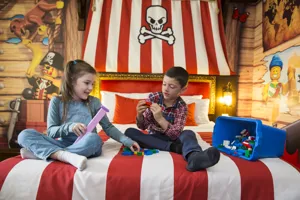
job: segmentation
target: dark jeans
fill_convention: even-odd
[[[139,130],[134,128],[129,128],[125,131],[125,135],[135,141],[143,148],[153,148],[158,149],[164,151],[170,151],[170,145],[173,143],[180,143],[183,145],[182,150],[182,154],[186,161],[187,160],[186,156],[191,152],[196,151],[202,151],[202,150],[198,143],[194,132],[190,130],[184,130],[176,141],[172,141],[168,136],[158,133],[150,134],[145,134]]]

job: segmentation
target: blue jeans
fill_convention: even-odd
[[[67,151],[73,153],[87,157],[95,157],[101,155],[102,147],[102,141],[100,137],[95,133],[87,133],[83,136],[81,140],[74,144],[74,138],[71,140],[56,140],[52,138],[40,133],[33,129],[24,129],[18,136],[18,141],[19,145],[33,152],[35,156],[41,159],[46,160],[51,154],[61,150]]]
[[[185,160],[187,160],[187,155],[191,152],[198,151],[198,152],[202,151],[202,149],[199,145],[198,143],[194,132],[190,130],[185,130],[182,132],[177,140],[173,141],[166,135],[164,135],[160,133],[149,134],[145,134],[139,130],[134,128],[128,128],[125,132],[124,134],[129,137],[133,140],[137,142],[141,147],[146,148],[153,148],[165,151],[170,151],[170,145],[173,143],[182,144],[182,154]]]

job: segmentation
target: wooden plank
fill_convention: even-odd
[[[239,75],[240,73],[238,80],[239,83],[246,83],[253,82],[253,76],[252,78],[253,70],[254,67],[250,66],[239,66]]]
[[[84,36],[84,32],[82,31],[78,31],[78,13],[73,11],[77,10],[77,1],[69,1],[69,2],[65,10],[65,25],[63,28],[63,34],[65,44],[64,49],[65,62],[71,60],[77,59],[82,57],[82,45]]]
[[[8,127],[1,127],[0,125],[0,138],[7,138],[7,135]]]
[[[0,77],[19,77],[24,78],[26,77],[26,73],[27,69],[30,65],[31,61],[1,61],[1,62],[0,66],[3,67],[3,71],[0,71]],[[35,71],[38,72],[38,69]]]
[[[267,67],[263,65],[258,65],[260,66],[253,67],[253,82],[259,83],[259,82],[263,83],[265,81],[262,79],[265,74],[268,70],[268,68]]]
[[[255,7],[255,13],[252,14],[255,14],[255,26],[256,26],[261,23],[262,23],[263,7],[262,1],[260,1]]]
[[[1,49],[5,50],[3,54],[0,54],[0,60],[5,61],[21,61],[19,60],[26,61],[31,61],[33,57],[31,50],[21,43],[17,44],[9,44],[4,42],[0,42]],[[44,56],[48,51],[48,47],[44,45],[40,44],[37,46],[39,46]]]
[[[32,88],[32,87],[28,82],[26,78],[0,78],[0,83],[3,84],[4,84],[4,88],[0,89],[0,95],[4,95],[2,94],[9,95],[21,95],[24,89],[27,88]]]
[[[239,57],[239,61],[238,65],[253,65],[253,49],[249,50],[251,49],[241,49],[240,52]]]
[[[17,44],[10,44],[3,42],[0,41],[0,48],[5,52],[2,54],[0,54],[0,60],[3,61],[31,61],[33,58],[33,54],[31,50],[21,43]],[[43,45],[42,43],[36,42],[32,44],[32,46],[34,45],[35,47],[40,49],[42,51],[42,55],[46,55],[46,54],[49,50],[48,51],[48,46]],[[58,49],[63,49],[63,44],[61,43],[55,43],[55,47]]]
[[[35,0],[16,0],[14,1],[10,1],[10,2],[6,7],[1,10],[0,14],[0,18],[10,18],[16,15],[21,14],[25,15],[29,10],[35,6]]]
[[[250,49],[254,49],[254,38],[243,38],[241,39],[240,48],[243,49],[247,48]]]
[[[252,106],[252,101],[246,100],[238,100],[237,107],[237,116],[251,116]]]
[[[7,39],[16,37],[10,30],[10,26],[11,20],[1,20],[0,27],[1,30],[2,28],[3,32],[4,33],[0,34],[0,41],[6,41]]]
[[[5,110],[10,110],[10,102],[14,100],[19,97],[21,98],[23,96],[19,95],[18,96],[16,95],[9,95],[9,96],[7,95],[3,96],[5,95],[1,95],[0,98],[0,111]]]
[[[8,126],[10,122],[11,116],[11,112],[1,112],[0,121],[0,126]]]
[[[254,39],[254,30],[256,30],[251,27],[244,27],[241,32],[241,36],[239,36],[243,39],[246,38],[250,38]]]
[[[250,99],[251,101],[252,97],[252,84],[238,83],[239,87],[238,85],[238,100],[243,99]]]

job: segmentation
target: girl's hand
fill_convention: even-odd
[[[139,152],[140,151],[140,147],[138,143],[136,142],[134,142],[132,146],[130,148],[132,152],[137,151]],[[136,150],[135,151],[135,149],[136,149]]]
[[[72,129],[72,130],[78,137],[86,133],[86,126],[85,125],[81,123],[77,123]]]

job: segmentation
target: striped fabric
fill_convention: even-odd
[[[70,165],[58,162],[47,162],[39,160],[22,160],[19,156],[9,159],[0,163],[0,199],[10,200],[25,199],[50,200],[57,199],[90,200],[99,199],[114,200],[119,199],[142,200],[154,200],[211,199],[234,200],[246,199],[287,200],[300,200],[300,194],[299,186],[300,178],[299,171],[280,159],[265,159],[255,162],[251,162],[222,154],[218,164],[206,170],[192,173],[185,169],[186,164],[181,155],[165,152],[161,152],[151,156],[121,156],[121,145],[113,140],[109,139],[103,145],[103,155],[88,160],[88,167],[83,171],[78,171]],[[204,150],[209,147],[197,134],[199,143]]]
[[[218,75],[229,75],[234,73],[230,71],[226,58],[225,38],[219,1],[207,1],[187,0],[183,1],[175,0],[95,0],[96,12],[89,12],[83,48],[83,59],[95,67],[98,72],[163,73],[172,66],[182,66],[191,74]]]

